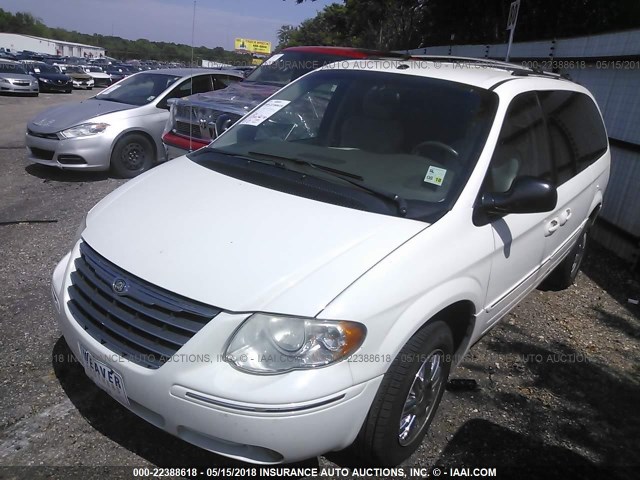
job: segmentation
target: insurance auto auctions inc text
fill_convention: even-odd
[[[362,478],[381,477],[389,479],[422,478],[455,477],[464,477],[468,478],[479,477],[497,477],[497,468],[475,467],[477,468],[411,467],[382,468],[378,467],[352,468],[328,467],[324,468],[316,467],[259,467],[255,473],[262,477],[282,478],[286,477],[327,478]]]

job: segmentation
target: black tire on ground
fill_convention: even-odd
[[[447,382],[453,354],[453,343],[451,330],[443,321],[435,321],[417,332],[406,344],[392,363],[384,377],[366,419],[351,450],[366,464],[381,466],[392,466],[397,465],[409,457],[420,445],[435,415]]]
[[[123,137],[116,143],[111,156],[111,167],[118,176],[125,178],[132,178],[149,169],[154,164],[154,148],[151,142],[146,136],[136,133],[131,133]]]
[[[581,264],[585,254],[587,243],[588,233],[588,229],[586,226],[581,233],[575,245],[567,256],[547,277],[543,283],[543,287],[554,290],[563,290],[568,288],[573,285],[580,269]]]

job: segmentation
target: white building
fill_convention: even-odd
[[[27,35],[8,33],[0,33],[0,47],[12,52],[26,50],[38,53],[43,53],[53,55],[99,58],[105,56],[105,48],[64,41],[49,39]]]

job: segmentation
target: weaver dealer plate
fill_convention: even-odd
[[[95,359],[93,355],[81,344],[78,345],[81,353],[81,360],[84,366],[87,376],[93,380],[100,388],[104,390],[115,399],[128,407],[129,403],[126,393],[123,377],[117,372],[106,364]]]

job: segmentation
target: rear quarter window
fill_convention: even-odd
[[[608,147],[608,141],[602,120],[596,105],[590,97],[582,93],[566,91],[544,91],[539,93],[540,102],[547,121],[550,140],[558,175],[557,182],[559,186],[578,172],[583,170],[592,164],[605,153]]]

